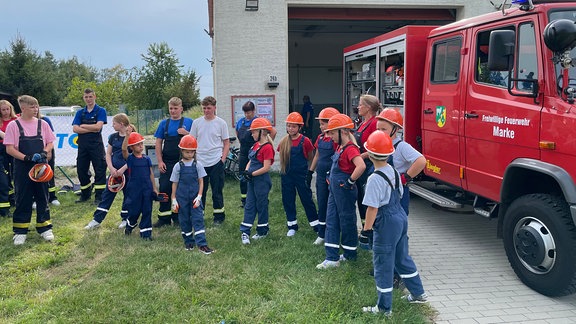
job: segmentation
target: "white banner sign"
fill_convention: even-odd
[[[76,166],[77,150],[77,139],[78,135],[72,131],[72,123],[75,116],[48,116],[53,125],[56,138],[54,144],[56,160],[55,161],[56,166]],[[107,123],[103,126],[101,135],[104,143],[104,147],[107,147],[108,137],[115,132],[112,126],[112,116],[107,116]]]

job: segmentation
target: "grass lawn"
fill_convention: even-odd
[[[44,242],[35,231],[30,231],[25,245],[13,247],[11,219],[0,218],[0,312],[0,323],[82,323],[86,322],[107,323],[138,322],[163,323],[373,323],[386,321],[392,323],[427,323],[433,311],[425,305],[410,305],[400,299],[402,293],[394,291],[393,318],[387,319],[380,315],[362,314],[361,307],[377,303],[374,279],[368,275],[371,265],[371,254],[360,249],[358,261],[344,263],[337,269],[318,270],[314,267],[324,259],[324,247],[311,245],[315,237],[299,205],[300,230],[293,238],[286,237],[286,219],[282,208],[279,176],[275,174],[270,195],[270,235],[264,239],[245,246],[241,245],[239,227],[243,214],[240,204],[238,182],[227,180],[225,188],[226,222],[218,227],[212,226],[212,207],[206,208],[207,241],[216,252],[211,255],[204,255],[196,249],[192,251],[185,251],[179,228],[167,227],[153,230],[154,242],[140,240],[137,229],[130,237],[118,229],[120,195],[101,227],[93,231],[87,231],[83,228],[92,218],[95,206],[87,203],[75,205],[76,196],[72,193],[58,195],[62,205],[51,209],[56,239],[53,243]]]

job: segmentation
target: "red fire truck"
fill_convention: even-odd
[[[411,192],[445,208],[456,209],[466,208],[486,218],[498,218],[498,236],[502,238],[509,262],[517,275],[526,285],[543,294],[551,296],[567,295],[576,292],[576,147],[576,24],[576,2],[569,1],[514,0],[511,6],[504,1],[502,10],[435,28],[428,26],[408,26],[346,48],[344,53],[345,89],[345,110],[352,115],[360,94],[369,93],[379,96],[383,106],[398,108],[405,117],[404,139],[423,153],[427,161],[424,171],[410,186]]]

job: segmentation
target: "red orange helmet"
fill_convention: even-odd
[[[329,120],[331,117],[340,113],[336,108],[331,107],[327,107],[323,109],[322,109],[316,119],[323,120]]]
[[[288,123],[296,124],[300,125],[304,125],[304,121],[300,113],[296,112],[291,112],[287,117],[285,122]]]
[[[403,128],[403,118],[401,114],[398,110],[390,108],[386,108],[382,110],[382,111],[376,118],[380,120],[384,120],[400,128]]]
[[[53,178],[53,171],[49,164],[45,163],[38,163],[40,164],[36,164],[30,169],[29,173],[29,177],[32,181],[37,182],[47,182]]]
[[[110,176],[108,180],[108,189],[111,193],[112,192],[116,193],[123,189],[125,185],[125,177],[123,174],[122,176],[114,177]]]
[[[189,134],[182,137],[178,146],[179,148],[189,150],[195,150],[198,148],[198,144],[196,138],[193,136]]]
[[[340,129],[352,129],[354,128],[354,124],[350,117],[344,114],[339,113],[333,116],[329,119],[328,124],[326,131],[328,131]]]
[[[268,131],[272,131],[272,127],[270,122],[268,119],[260,117],[258,117],[253,120],[250,127],[250,130],[259,130],[264,129]]]
[[[134,145],[145,141],[144,137],[140,134],[136,132],[131,132],[128,139],[128,144],[129,146]]]
[[[370,134],[367,140],[364,144],[364,148],[375,158],[380,158],[384,160],[395,151],[392,140],[389,135],[382,131],[377,130]]]

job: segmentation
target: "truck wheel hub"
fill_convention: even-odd
[[[544,224],[537,219],[530,217],[525,217],[517,223],[514,233],[514,244],[516,252],[521,261],[526,268],[532,272],[539,274],[543,274],[549,272],[553,267],[555,260],[555,244],[552,235]]]

